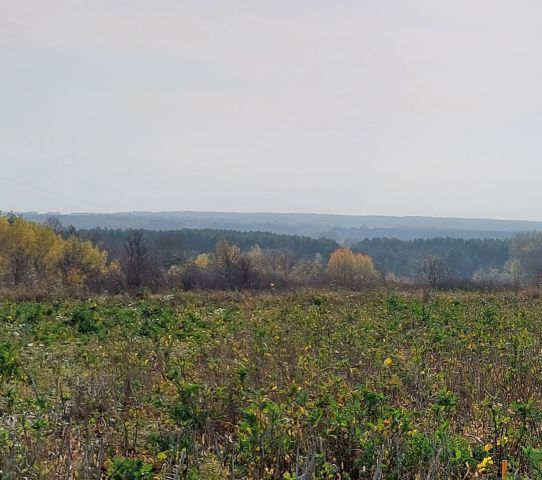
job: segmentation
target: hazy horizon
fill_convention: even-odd
[[[448,216],[416,215],[371,214],[357,213],[347,213],[347,214],[328,212],[291,212],[269,211],[237,211],[215,210],[158,210],[154,211],[150,210],[102,211],[50,211],[28,210],[24,211],[14,210],[6,210],[2,213],[12,212],[16,214],[36,214],[42,216],[47,215],[56,216],[87,215],[91,216],[96,215],[154,215],[183,214],[194,214],[199,215],[204,214],[231,215],[262,215],[279,216],[283,215],[294,216],[325,216],[348,217],[366,217],[398,219],[415,219],[454,220],[504,222],[515,222],[542,223],[542,220],[533,219],[511,218],[477,217],[471,217],[467,216],[461,217]]]
[[[538,52],[542,39],[542,4],[528,0],[513,2],[432,2],[425,0],[379,2],[359,1],[242,2],[142,1],[21,0],[0,2],[0,60],[4,68],[0,80],[0,141],[3,147],[0,165],[0,210],[55,212],[201,211],[311,213],[542,221],[538,206],[542,200],[539,132],[542,125],[542,61]]]

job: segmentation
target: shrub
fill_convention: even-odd
[[[152,465],[145,463],[139,459],[133,459],[121,457],[118,457],[113,459],[108,470],[109,480],[146,480],[152,478]]]

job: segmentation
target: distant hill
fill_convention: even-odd
[[[444,237],[461,238],[508,238],[519,232],[542,230],[542,222],[509,220],[450,218],[407,216],[349,215],[278,213],[193,212],[134,212],[112,213],[76,213],[66,214],[27,212],[21,213],[24,217],[41,223],[51,216],[56,216],[63,224],[71,224],[80,229],[90,229],[95,227],[128,229],[133,228],[143,228],[153,230],[175,230],[185,228],[201,228],[272,232],[281,234],[304,235],[316,238],[323,237],[331,238],[341,242],[353,242],[369,238],[383,237],[405,239]]]

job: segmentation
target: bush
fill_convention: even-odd
[[[152,478],[152,465],[145,463],[142,460],[119,457],[113,459],[108,470],[109,480],[144,480]]]

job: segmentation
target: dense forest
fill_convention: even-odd
[[[326,258],[340,246],[335,240],[322,238],[318,239],[302,236],[282,235],[266,232],[242,232],[230,230],[199,229],[186,229],[171,231],[104,229],[97,228],[88,230],[77,230],[78,238],[90,241],[97,246],[108,251],[111,258],[120,259],[124,254],[127,239],[137,231],[143,232],[146,241],[162,267],[168,267],[193,256],[214,251],[217,242],[225,238],[230,244],[237,245],[241,251],[247,251],[256,244],[263,250],[277,250],[287,252],[297,259],[309,257],[319,254]],[[371,256],[379,270],[402,277],[414,277],[421,258],[431,255],[441,258],[449,267],[453,275],[460,278],[470,278],[479,269],[503,268],[509,256],[509,241],[497,239],[463,239],[438,237],[430,239],[401,240],[393,238],[382,238],[366,239],[353,245],[351,250]]]
[[[57,218],[50,218],[43,224],[35,223],[14,215],[0,216],[0,286],[4,289],[24,289],[36,291],[83,290],[118,292],[146,288],[155,291],[174,288],[189,289],[261,289],[303,286],[336,286],[356,289],[383,284],[422,286],[434,288],[515,288],[538,284],[542,279],[542,233],[521,233],[510,240],[441,238],[406,240],[388,238],[366,239],[348,248],[331,239],[258,232],[205,229],[185,229],[172,231],[103,229],[78,230],[72,226],[64,226]]]
[[[142,232],[147,243],[162,267],[168,267],[199,254],[213,252],[217,243],[222,239],[227,240],[230,244],[237,245],[241,251],[248,251],[252,246],[256,245],[265,250],[278,250],[285,251],[297,258],[312,256],[320,254],[327,258],[339,245],[336,241],[323,238],[317,239],[304,236],[277,234],[266,232],[244,232],[229,230],[201,229],[188,229],[161,231],[151,230],[132,230],[94,228],[89,230],[77,230],[77,236],[82,239],[89,240],[94,244],[108,251],[111,258],[119,259],[124,255],[127,239],[137,231]]]
[[[89,230],[78,230],[79,237],[92,243],[109,252],[110,258],[120,260],[124,256],[127,239],[135,233],[140,231],[153,254],[154,260],[160,268],[168,268],[202,254],[213,252],[217,243],[224,238],[229,244],[238,246],[241,252],[247,252],[256,244],[263,252],[286,255],[294,262],[306,261],[319,255],[324,261],[328,260],[330,254],[341,246],[334,240],[322,238],[318,239],[302,236],[282,235],[266,232],[243,232],[228,230],[200,229],[185,229],[173,231],[102,229],[97,228]],[[370,256],[381,275],[392,275],[397,278],[414,280],[419,273],[423,260],[429,257],[438,258],[446,267],[449,278],[464,280],[471,279],[476,275],[495,270],[503,270],[509,259],[510,241],[499,239],[462,239],[446,237],[429,239],[401,240],[393,238],[382,238],[366,239],[352,245],[352,251]]]
[[[420,259],[431,255],[442,259],[448,267],[452,276],[457,278],[470,279],[477,271],[495,268],[502,269],[509,258],[509,240],[490,239],[433,238],[429,239],[401,240],[393,238],[376,238],[361,241],[353,245],[352,249],[366,254],[372,257],[378,269],[402,277],[411,277],[416,274]]]

